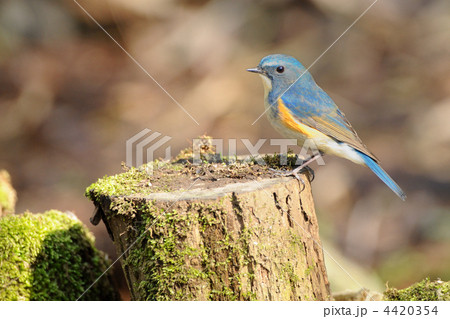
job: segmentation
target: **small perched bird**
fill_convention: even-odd
[[[290,173],[297,177],[300,170],[323,154],[333,154],[347,159],[355,163],[369,167],[387,186],[403,200],[407,199],[405,193],[379,165],[379,160],[369,151],[333,100],[316,84],[312,76],[299,61],[289,55],[275,54],[264,57],[256,68],[251,68],[246,71],[257,73],[261,76],[264,84],[265,106],[268,118],[275,129],[287,138],[297,139],[298,145],[302,146],[306,139],[311,139],[320,153],[308,159]]]

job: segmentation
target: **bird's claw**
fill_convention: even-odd
[[[308,171],[309,178],[308,178],[310,183],[312,183],[314,181],[315,177],[315,173],[313,169],[312,169],[308,166],[307,165],[304,169]]]

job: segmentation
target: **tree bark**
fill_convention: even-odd
[[[145,196],[109,196],[105,194],[96,197],[97,215],[102,217],[115,244],[134,300],[330,300],[330,293],[311,190],[306,173],[301,175],[305,185],[292,177],[269,178],[238,183],[231,183],[221,187],[208,188],[208,182],[199,182],[196,188],[183,191],[153,193]]]

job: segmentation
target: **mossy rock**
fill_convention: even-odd
[[[13,213],[15,209],[15,204],[17,199],[16,192],[12,186],[10,176],[8,172],[4,170],[0,170],[0,216],[4,215],[8,213]]]
[[[393,288],[389,288],[384,292],[385,300],[392,301],[450,301],[450,282],[444,282],[440,280],[435,281],[431,281],[427,278],[422,281],[415,284],[407,288],[400,290]]]
[[[11,215],[0,218],[0,280],[0,300],[77,300],[85,291],[106,269],[109,264],[104,255],[94,247],[94,237],[78,219],[72,215],[52,210],[47,212],[38,214],[26,213],[22,215]],[[118,296],[113,287],[109,276],[105,275],[82,296],[81,300],[117,300]]]

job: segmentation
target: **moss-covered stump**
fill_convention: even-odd
[[[75,216],[53,210],[40,214],[26,213],[22,215],[10,215],[0,218],[0,300],[75,300],[105,271],[108,264],[103,254],[94,248],[94,241],[93,237]],[[80,300],[116,300],[118,296],[111,285],[111,279],[107,276],[103,276]]]
[[[105,223],[113,239],[119,255],[123,255],[121,261],[133,300],[329,300],[330,294],[308,175],[302,174],[305,185],[290,177],[274,177],[265,165],[249,163],[203,163],[200,167],[187,162],[170,162],[148,174],[143,166],[141,170],[133,168],[124,173],[101,179],[87,189],[87,196],[95,203],[97,210],[93,220],[98,223],[100,216]]]

